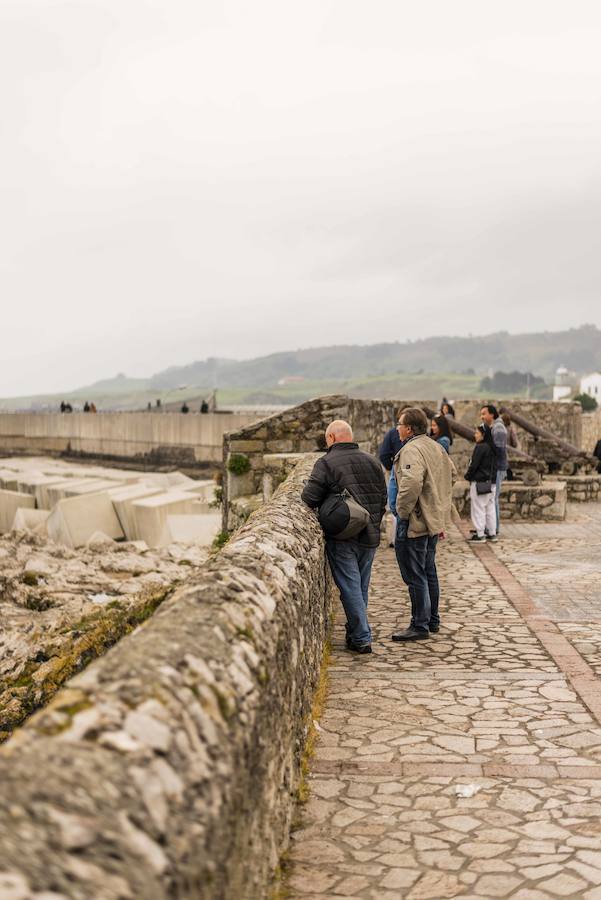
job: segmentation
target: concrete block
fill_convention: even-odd
[[[178,487],[179,490],[196,495],[196,497],[210,503],[214,500],[216,485],[214,479],[209,480],[193,481],[191,484]]]
[[[50,509],[48,498],[48,491],[50,487],[60,486],[64,484],[65,479],[58,476],[50,476],[38,473],[19,477],[18,488],[20,492],[32,494],[35,498],[37,508],[42,509]]]
[[[193,511],[194,495],[181,491],[171,491],[136,501],[132,504],[135,520],[136,539],[144,540],[151,548],[165,546],[167,515],[189,514]]]
[[[166,516],[165,530],[162,540],[164,544],[175,543],[192,543],[207,546],[211,545],[214,539],[221,529],[222,520],[221,513],[212,513],[201,515],[170,515]]]
[[[12,470],[4,469],[0,469],[0,489],[12,491],[17,491],[18,485],[18,474]]]
[[[46,522],[49,537],[56,542],[74,548],[82,546],[91,538],[94,533],[99,531],[114,539],[124,539],[124,534],[108,492],[100,492],[59,500]]]
[[[32,495],[8,490],[0,490],[0,533],[4,533],[11,530],[17,510],[22,508],[31,509],[35,509],[35,499]]]
[[[30,531],[39,534],[46,535],[46,522],[50,513],[46,510],[27,508],[18,508],[15,514],[11,530],[14,531]]]
[[[81,483],[70,486],[66,486],[64,490],[65,498],[75,497],[102,491],[107,491],[115,488],[116,483],[115,481],[96,479],[98,480],[93,480],[88,483]]]
[[[136,540],[136,520],[133,505],[135,501],[140,500],[163,493],[159,487],[153,487],[142,484],[135,484],[126,487],[110,490],[109,494],[127,540]]]
[[[61,500],[66,498],[66,492],[76,486],[89,484],[94,479],[84,478],[79,479],[65,479],[65,481],[52,486],[47,486],[45,489],[47,496],[47,508],[51,509]]]

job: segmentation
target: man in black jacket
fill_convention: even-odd
[[[352,430],[349,424],[341,420],[331,422],[326,431],[327,454],[317,461],[302,493],[302,500],[311,508],[318,508],[330,494],[346,488],[355,500],[369,512],[370,520],[364,529],[352,539],[343,540],[326,537],[326,550],[335,583],[339,589],[347,620],[346,639],[348,649],[361,653],[371,653],[371,631],[367,617],[368,593],[372,564],[380,539],[380,524],[386,508],[387,498],[386,486],[382,469],[376,459],[361,450],[353,440]]]

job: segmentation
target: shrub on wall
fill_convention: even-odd
[[[580,402],[583,412],[591,412],[596,410],[598,405],[597,400],[593,397],[586,393],[582,393],[575,396],[573,400]]]
[[[240,454],[231,454],[227,463],[227,468],[230,473],[237,475],[245,475],[251,468],[250,460],[247,456]]]

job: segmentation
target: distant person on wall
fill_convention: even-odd
[[[60,407],[60,411],[61,413],[65,413],[66,411],[66,405],[64,401],[61,401]]]
[[[443,397],[441,404],[440,414],[447,417],[455,418],[455,412],[453,407],[447,399]]]
[[[452,435],[447,416],[442,415],[433,417],[431,424],[431,438],[441,445],[448,455],[450,452],[450,448],[453,442]]]
[[[597,473],[601,474],[601,439],[599,439],[596,444],[594,449],[593,454],[599,461],[597,465]]]
[[[417,408],[405,408],[400,415],[398,429],[403,445],[393,464],[397,488],[396,509],[398,518],[395,549],[402,578],[408,588],[411,602],[411,621],[409,627],[392,635],[392,640],[404,642],[425,639],[440,629],[439,602],[440,591],[436,565],[436,552],[439,536],[448,527],[452,501],[452,485],[456,470],[447,452],[427,435],[428,421],[422,410]]]
[[[496,542],[496,509],[495,505],[496,489],[496,456],[492,433],[488,425],[483,423],[474,431],[475,447],[464,477],[470,484],[470,505],[472,522],[474,527],[474,532],[471,537],[471,541],[480,542],[489,541]]]
[[[97,413],[97,408],[94,402],[91,402],[89,407],[89,411],[92,413]]]
[[[203,399],[203,400],[200,406],[200,413],[203,414],[207,414],[209,411],[209,406],[206,399]]]
[[[184,401],[180,411],[184,414],[188,414],[189,412],[189,408],[186,402]]]
[[[492,438],[496,454],[496,464],[497,468],[496,479],[495,505],[496,515],[496,534],[500,534],[500,513],[499,502],[501,487],[507,476],[508,461],[507,452],[507,430],[495,406],[491,404],[482,407],[481,412],[481,419],[484,424],[488,425],[492,432]]]
[[[317,461],[302,491],[302,499],[311,509],[320,508],[320,520],[326,539],[326,552],[334,580],[340,592],[341,600],[346,616],[346,649],[362,654],[372,653],[372,636],[367,614],[369,586],[373,561],[380,539],[380,525],[386,506],[386,484],[381,466],[375,458],[361,450],[353,439],[352,429],[346,421],[336,420],[329,425],[325,432],[326,454]],[[336,529],[327,512],[345,490],[365,515],[365,526],[350,537],[345,537],[345,530]]]
[[[161,399],[157,399],[156,402],[156,408],[160,409],[162,404],[161,403]]]
[[[379,458],[386,471],[386,475],[390,498],[391,484],[391,480],[393,480],[393,460],[401,448],[401,443],[396,424],[388,430],[385,435],[379,450]],[[394,507],[389,505],[392,514],[386,513],[386,540],[389,548],[394,547],[394,543],[396,528],[396,519],[394,513]],[[399,411],[396,415],[396,421],[398,421]],[[396,487],[394,487],[394,496],[396,496]]]
[[[83,408],[83,412],[88,413],[86,412],[90,412],[90,406],[88,402],[86,401]]]

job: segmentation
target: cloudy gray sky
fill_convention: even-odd
[[[449,333],[550,330],[601,321],[601,6],[597,0],[507,0],[502,4],[481,0],[224,0],[0,0],[0,266],[2,341],[0,396],[76,387],[120,371],[139,376],[211,355],[245,358],[284,349],[348,342],[368,343]]]

